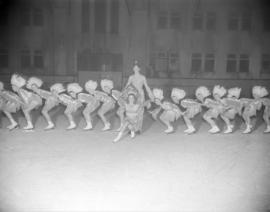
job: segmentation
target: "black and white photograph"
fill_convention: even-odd
[[[0,0],[0,212],[180,212],[270,212],[270,0]]]

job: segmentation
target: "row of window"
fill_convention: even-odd
[[[23,50],[20,52],[20,56],[21,68],[25,69],[34,68],[40,69],[44,68],[44,56],[42,51],[40,50],[36,50],[32,51],[28,50]],[[8,50],[4,49],[1,49],[0,52],[0,68],[8,68],[9,66],[9,57]]]
[[[179,55],[174,52],[160,52],[156,54],[155,53],[152,59],[152,63],[153,67],[156,72],[175,72],[179,71],[180,65]],[[191,70],[190,68],[191,73],[211,72],[215,72],[215,55],[211,53],[206,54],[196,53],[191,54]],[[245,54],[228,54],[226,61],[226,71],[229,73],[248,73],[249,71],[250,60],[249,55]],[[270,54],[262,54],[261,63],[261,73],[270,73]]]
[[[243,31],[247,31],[251,30],[252,26],[252,16],[251,12],[243,12],[241,13],[231,12],[228,14],[227,25],[228,30],[233,31],[241,30]],[[192,29],[195,30],[216,30],[217,26],[217,16],[216,12],[208,12],[204,13],[200,12],[196,12],[193,16],[192,21]],[[157,21],[157,25],[158,29],[173,29],[180,30],[182,27],[182,20],[181,13],[173,11],[167,12],[162,11],[158,13]],[[263,25],[265,31],[270,31],[270,22],[269,15],[265,15],[263,18]]]
[[[118,33],[119,23],[119,0],[95,0],[93,4],[94,8],[94,28],[95,32],[100,33],[106,33],[108,28],[110,33],[114,34]],[[92,3],[88,0],[83,0],[82,3],[81,24],[81,29],[83,33],[86,33],[90,31],[91,19],[91,9]],[[110,10],[110,15],[109,19],[107,18],[108,12],[107,14],[107,9]]]
[[[39,8],[37,8],[25,7],[27,8],[23,8],[21,12],[21,19],[20,19],[22,26],[35,26],[39,27],[44,25],[44,17],[43,10]]]
[[[100,71],[104,70],[109,71],[121,71],[122,69],[123,59],[122,54],[100,53],[99,54],[88,51],[84,51],[78,55],[77,62],[78,70],[82,70],[87,71],[87,70]],[[160,52],[153,55],[152,62],[153,69],[157,72],[179,72],[180,62],[178,53],[174,52]],[[211,72],[215,72],[215,55],[211,53],[206,54],[196,53],[191,54],[191,73]],[[248,73],[249,71],[250,60],[249,55],[245,54],[228,54],[226,61],[226,71],[229,73]],[[44,68],[44,56],[42,50],[36,50],[32,51],[28,50],[21,50],[20,55],[21,69],[29,69],[33,68],[42,69]],[[261,61],[261,73],[270,73],[270,54],[262,54]],[[4,49],[0,49],[0,68],[9,68],[9,59],[8,50]]]

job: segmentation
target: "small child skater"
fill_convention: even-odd
[[[224,132],[225,134],[232,133],[233,131],[234,126],[231,122],[231,120],[234,120],[237,114],[241,115],[242,108],[242,104],[240,100],[239,100],[241,92],[241,88],[235,87],[233,88],[228,89],[227,93],[227,97],[223,98],[222,101],[226,107],[224,112],[220,114],[220,116],[223,120],[225,123],[227,128]]]
[[[49,110],[50,111],[58,105],[59,105],[60,101],[59,102],[58,96],[59,94],[65,91],[65,90],[62,84],[58,83],[51,86],[49,91],[40,88],[43,84],[43,81],[39,78],[35,77],[31,77],[28,81],[26,87],[31,90],[35,92],[37,94],[43,99],[45,100],[44,105],[41,112],[47,122],[47,127],[43,130],[50,130],[54,128],[55,126],[49,114]]]
[[[32,130],[34,129],[33,122],[32,124],[31,112],[35,109],[39,108],[42,104],[42,100],[40,96],[24,88],[27,82],[25,78],[17,74],[13,74],[11,77],[11,82],[12,88],[14,92],[18,93],[19,97],[22,99],[22,103],[21,107],[27,122],[27,124],[23,129],[27,131]]]
[[[6,115],[10,122],[10,125],[6,127],[8,128],[6,129],[12,130],[18,127],[18,125],[17,121],[13,118],[12,113],[16,113],[21,107],[22,103],[22,101],[18,95],[13,92],[9,91],[4,89],[4,83],[0,81],[0,111],[4,111],[2,112]]]
[[[256,116],[257,115],[257,111],[261,109],[263,101],[263,98],[267,96],[268,94],[268,92],[265,87],[259,86],[254,86],[252,89],[252,93],[253,99],[247,98],[242,98],[240,99],[242,103],[244,108],[243,111],[242,116],[245,122],[246,127],[244,131],[243,132],[244,134],[251,133],[253,127],[251,121],[252,117]]]
[[[67,86],[66,90],[68,94],[64,93],[60,93],[58,96],[59,99],[62,104],[66,106],[65,112],[64,112],[69,122],[69,126],[65,129],[70,130],[75,129],[77,126],[74,120],[73,115],[82,105],[81,101],[78,100],[78,94],[82,92],[83,89],[82,88],[78,83],[69,83]]]
[[[154,88],[153,90],[154,102],[160,107],[151,113],[153,114],[155,120],[155,118],[160,111],[162,110],[162,112],[159,118],[167,127],[167,128],[164,133],[171,133],[175,130],[174,129],[171,123],[177,120],[181,117],[182,113],[181,109],[175,104],[179,104],[179,102],[185,95],[185,91],[177,88],[173,88],[171,93],[171,97],[174,103],[167,101],[163,101],[164,97],[162,89]]]

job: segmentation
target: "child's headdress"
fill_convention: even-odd
[[[205,98],[211,95],[211,94],[208,88],[204,86],[201,86],[197,88],[195,94],[197,98],[199,95],[203,96],[203,98]]]
[[[42,86],[43,82],[42,80],[36,77],[30,77],[27,82],[26,86],[28,89],[32,89],[33,84],[34,85],[38,87],[39,88]]]
[[[21,76],[17,74],[13,74],[11,77],[11,84],[16,86],[20,88],[24,86],[26,83],[25,77],[24,79],[22,76]]]
[[[224,87],[219,85],[215,85],[213,89],[213,95],[217,95],[221,97],[223,97],[226,93],[227,92],[225,88]]]
[[[82,88],[78,83],[70,83],[67,85],[67,89],[68,93],[72,92],[76,94],[80,93],[80,91],[81,93],[83,89]]]
[[[240,96],[241,92],[241,88],[235,87],[233,88],[228,89],[228,97],[230,98],[234,97],[238,99]]]

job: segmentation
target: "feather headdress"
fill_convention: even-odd
[[[14,85],[20,88],[23,87],[26,83],[25,77],[24,79],[22,76],[21,76],[17,74],[13,74],[11,77],[11,85]]]
[[[93,90],[97,90],[96,89],[98,85],[96,81],[90,80],[86,82],[85,85],[85,90],[89,92],[89,91]]]
[[[262,86],[254,86],[252,89],[252,93],[254,97],[257,96],[261,98],[267,96],[268,94],[268,92],[266,88]]]
[[[239,99],[241,92],[241,88],[237,87],[232,88],[228,89],[228,95],[226,95],[230,98],[234,97],[235,98]]]
[[[28,89],[32,89],[33,84],[34,85],[38,87],[39,88],[42,86],[43,82],[40,78],[34,77],[30,77],[27,82],[26,86]]]
[[[226,93],[227,92],[225,88],[223,86],[217,85],[215,87],[214,85],[213,91],[213,95],[218,95],[219,97],[223,97]]]
[[[155,99],[162,100],[164,99],[163,90],[158,88],[154,88],[153,91],[153,95]]]
[[[50,88],[50,91],[53,92],[53,91],[57,93],[58,94],[64,92],[66,90],[63,85],[62,83],[57,83],[53,84]]]
[[[177,88],[173,88],[171,92],[171,98],[176,100],[178,101],[182,99],[186,96],[186,92],[182,89]]]
[[[113,89],[114,85],[112,80],[104,79],[100,81],[102,82],[100,83],[101,85],[102,90],[108,93],[111,93],[109,92]]]
[[[204,86],[201,86],[197,88],[195,93],[196,97],[201,96],[204,98],[205,98],[211,95],[211,94],[208,88]]]
[[[82,93],[83,88],[77,83],[69,83],[67,86],[67,91],[68,93],[72,92],[76,94],[80,93],[81,91]]]

